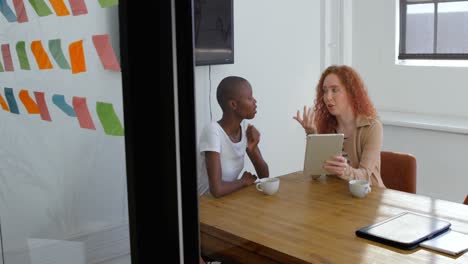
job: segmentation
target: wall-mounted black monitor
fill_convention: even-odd
[[[234,58],[233,24],[233,0],[194,0],[194,10],[195,52],[194,52],[196,65],[228,64],[234,64]]]

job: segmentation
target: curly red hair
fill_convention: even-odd
[[[324,79],[330,74],[335,74],[339,79],[345,88],[347,92],[353,111],[356,116],[363,116],[369,118],[376,118],[377,112],[368,95],[367,91],[361,78],[357,72],[351,67],[344,65],[340,66],[332,65],[327,68],[322,74],[316,88],[316,94],[314,111],[315,115],[315,123],[318,133],[335,133],[335,129],[337,125],[336,117],[330,114],[323,100],[324,92],[322,88],[323,87]]]

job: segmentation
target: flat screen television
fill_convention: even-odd
[[[194,8],[195,54],[195,65],[234,64],[233,19],[233,0],[194,0]]]

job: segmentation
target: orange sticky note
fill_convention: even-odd
[[[0,95],[0,104],[3,109],[3,110],[7,111],[11,111],[9,109],[9,107],[4,98]]]
[[[36,114],[40,113],[39,107],[38,106],[35,101],[31,98],[27,90],[21,90],[19,93],[19,97],[24,106],[29,114]]]
[[[53,67],[49,58],[45,50],[42,45],[41,41],[37,40],[39,41],[33,41],[31,44],[31,49],[38,65],[38,68],[41,70],[48,69],[52,69]]]
[[[70,13],[63,1],[64,0],[49,0],[49,1],[57,16],[68,16]]]
[[[69,45],[69,54],[71,63],[72,73],[74,74],[87,71],[86,70],[85,60],[83,46],[83,42],[81,39],[80,41],[74,42]]]

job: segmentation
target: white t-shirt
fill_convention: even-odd
[[[205,126],[200,137],[199,147],[201,162],[200,170],[198,174],[198,194],[202,195],[209,192],[209,183],[205,159],[205,151],[211,151],[220,153],[220,157],[222,174],[222,181],[232,181],[236,180],[244,168],[244,160],[246,152],[247,143],[244,124],[241,122],[241,140],[237,143],[233,143],[220,125],[215,121]]]

